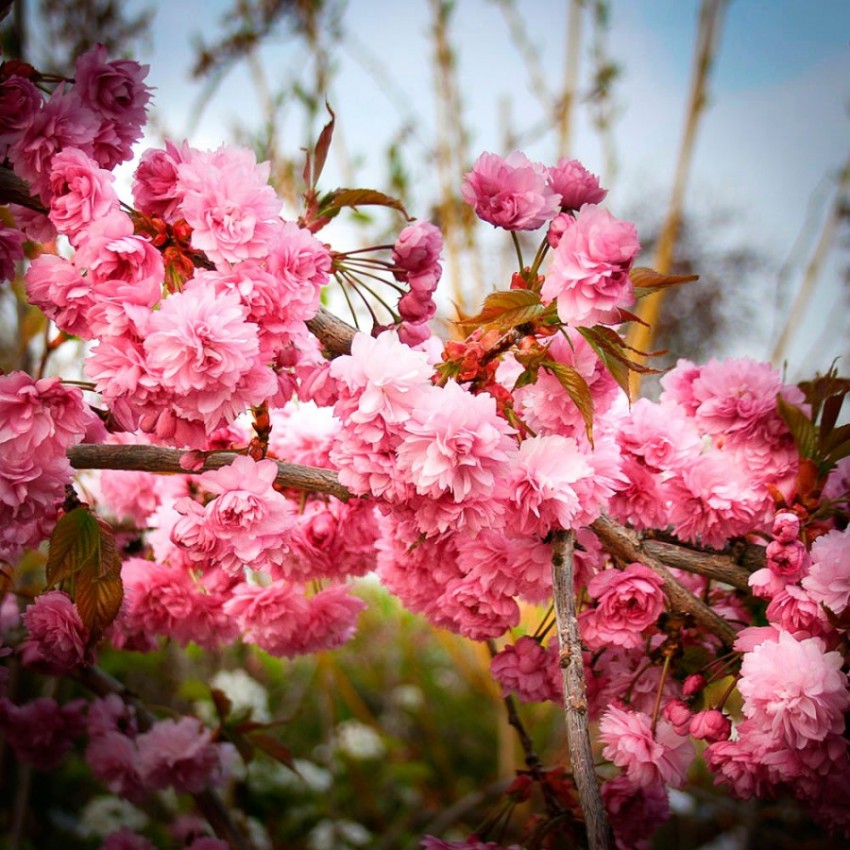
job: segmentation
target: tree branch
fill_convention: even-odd
[[[308,328],[320,341],[327,352],[334,357],[345,354],[350,354],[353,340],[357,330],[353,327],[337,317],[321,306],[315,317],[306,322]]]
[[[156,719],[137,696],[127,689],[125,685],[97,667],[92,666],[80,668],[72,674],[73,678],[93,693],[102,698],[115,693],[126,703],[134,708],[140,731],[146,731],[154,725]],[[192,795],[198,809],[219,837],[237,850],[251,850],[251,845],[233,821],[227,809],[216,792],[209,788]]]
[[[590,850],[612,850],[614,844],[612,832],[602,800],[594,765],[588,723],[586,687],[576,605],[574,581],[574,534],[559,529],[554,534],[552,565],[554,603],[560,647],[560,655],[564,692],[564,708],[572,770],[585,820]]]
[[[48,213],[47,209],[39,199],[30,195],[30,188],[28,184],[14,173],[11,169],[5,166],[0,166],[0,204],[14,203],[41,213]]]
[[[176,473],[189,474],[194,471],[181,467],[180,460],[186,453],[181,450],[145,445],[78,444],[67,449],[67,456],[75,469],[103,469],[136,470],[158,473]],[[275,481],[278,485],[331,495],[343,501],[351,498],[353,494],[339,482],[336,471],[278,461],[274,461],[278,464],[278,474]],[[219,451],[205,455],[202,471],[217,469],[231,464],[238,455],[234,452]]]
[[[706,604],[681,585],[662,562],[651,554],[635,532],[619,525],[603,515],[593,523],[591,527],[607,551],[616,557],[627,562],[638,562],[648,567],[663,579],[663,589],[673,607],[680,611],[689,613],[699,625],[716,635],[725,644],[731,647],[736,637],[736,631]]]
[[[744,591],[750,591],[748,581],[750,572],[739,566],[730,558],[720,555],[699,552],[673,544],[654,540],[645,540],[642,545],[645,551],[666,565],[704,576]]]

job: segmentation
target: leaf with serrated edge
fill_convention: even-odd
[[[509,329],[533,320],[543,315],[549,309],[541,303],[539,295],[531,290],[505,290],[492,293],[485,298],[482,308],[477,315],[460,318],[456,323],[466,329],[472,330],[479,327],[494,327],[502,329]]]
[[[587,382],[579,372],[569,365],[550,360],[541,363],[542,368],[554,375],[576,405],[584,420],[586,431],[589,441],[593,444],[592,432],[594,407],[592,397]]]
[[[325,196],[320,211],[320,215],[331,215],[342,207],[375,206],[383,206],[395,209],[403,214],[407,220],[412,220],[401,202],[397,199],[375,190],[363,189],[350,189],[342,188],[334,191]]]
[[[802,411],[794,405],[785,400],[782,396],[778,394],[777,401],[779,414],[791,432],[800,455],[805,458],[816,459],[817,441],[817,434],[814,425]]]
[[[119,611],[123,600],[123,584],[121,578],[121,561],[111,528],[103,521],[92,515],[97,528],[97,544],[92,556],[78,572],[75,581],[75,603],[82,622],[90,632],[90,642],[96,642],[108,626],[113,622]]]
[[[79,507],[68,512],[59,519],[50,538],[46,568],[47,585],[51,587],[77,574],[96,554],[100,541],[100,528],[96,519],[87,508]]]

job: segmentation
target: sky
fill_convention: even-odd
[[[775,270],[787,260],[804,226],[817,235],[835,176],[850,155],[850,2],[842,0],[731,0],[727,9],[686,195],[686,208],[695,212],[728,209],[735,215],[735,237],[768,256]],[[617,111],[612,133],[618,162],[616,175],[606,174],[602,145],[581,107],[570,153],[602,177],[609,190],[608,205],[614,214],[648,201],[661,219],[668,197],[681,138],[700,3],[695,0],[612,0],[608,52],[623,70],[613,92]],[[384,149],[407,120],[419,125],[422,144],[412,143],[416,216],[427,215],[429,195],[436,185],[435,167],[426,157],[436,114],[428,0],[348,0],[342,20],[343,37],[329,99],[337,115],[337,136],[360,185],[380,186],[385,178]],[[212,148],[232,139],[233,121],[251,124],[261,121],[262,112],[245,66],[230,74],[195,126],[189,121],[201,87],[189,79],[192,40],[200,34],[212,41],[218,20],[231,4],[225,0],[129,0],[130,9],[155,8],[151,48],[138,57],[151,65],[150,82],[158,88],[155,104],[159,123],[177,140],[187,137],[194,146]],[[543,115],[498,3],[488,0],[457,0],[449,34],[457,56],[462,101],[471,131],[471,156],[485,150],[504,153],[503,117],[507,108],[515,125],[534,129]],[[816,292],[788,354],[792,362],[804,362],[806,371],[825,369],[836,356],[850,355],[846,311],[839,282],[841,266],[850,265],[850,250],[841,257],[837,251],[823,268]],[[551,0],[513,0],[544,77],[555,90],[564,73],[568,3]],[[303,73],[306,58],[302,45],[282,31],[260,54],[269,81],[286,81]],[[793,273],[780,305],[786,315],[813,247],[810,237],[790,260]],[[553,132],[529,138],[524,148],[532,158],[551,164],[557,157]],[[763,327],[739,342],[740,353],[767,360],[771,344]],[[325,186],[350,179],[347,167],[331,153]],[[293,154],[304,144],[300,126],[284,126],[283,144]],[[581,85],[588,85],[585,44]]]

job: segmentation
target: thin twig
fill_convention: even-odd
[[[554,601],[560,647],[560,663],[562,670],[564,693],[564,709],[572,771],[585,821],[590,850],[612,850],[614,843],[612,832],[602,800],[595,769],[588,723],[587,695],[576,605],[574,579],[574,533],[559,530],[554,533],[552,560]]]
[[[81,444],[68,448],[67,455],[73,467],[77,469],[102,469],[139,470],[160,473],[192,473],[197,470],[181,467],[180,460],[185,454],[182,450],[146,445],[111,445]],[[331,495],[344,501],[352,497],[352,493],[339,482],[337,474],[334,470],[276,461],[279,470],[274,483],[283,486]],[[203,467],[197,472],[217,469],[229,465],[240,455],[234,452],[211,452],[203,457]]]
[[[601,516],[590,526],[604,547],[609,553],[626,562],[639,562],[655,572],[663,581],[663,589],[673,607],[677,610],[690,614],[698,624],[718,637],[725,645],[732,646],[737,634],[730,624],[688,590],[674,577],[665,564],[648,552],[646,547],[635,532],[617,524],[605,516]]]
[[[134,708],[140,731],[145,731],[151,728],[156,721],[155,717],[135,694],[130,691],[125,685],[97,667],[91,666],[78,669],[73,675],[74,679],[96,695],[102,698],[115,693],[126,703]],[[198,809],[219,837],[237,850],[250,850],[250,844],[233,821],[219,796],[211,788],[192,795]]]

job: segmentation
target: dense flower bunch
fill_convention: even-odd
[[[55,379],[18,372],[0,376],[0,556],[12,576],[24,553],[50,538],[43,592],[1,629],[27,668],[54,676],[88,670],[103,646],[148,652],[164,638],[214,651],[240,640],[281,658],[337,647],[353,635],[364,603],[352,591],[352,578],[373,572],[412,611],[473,640],[502,640],[491,667],[505,697],[563,703],[562,653],[548,616],[534,634],[517,633],[523,602],[548,604],[552,594],[552,536],[568,530],[575,540],[575,586],[589,708],[608,764],[601,793],[621,847],[638,847],[668,814],[667,787],[683,788],[701,740],[705,765],[739,797],[792,793],[835,832],[850,832],[850,784],[845,717],[850,704],[847,670],[850,587],[846,453],[835,419],[814,424],[824,398],[785,383],[772,367],[747,359],[680,361],[662,380],[661,398],[629,402],[621,390],[634,363],[618,329],[654,278],[634,265],[640,247],[635,228],[600,206],[606,191],[578,161],[537,164],[520,152],[482,155],[464,180],[462,195],[481,219],[512,234],[546,228],[533,262],[459,325],[467,336],[441,344],[430,332],[443,236],[428,222],[410,222],[391,245],[339,254],[315,235],[343,206],[381,195],[307,192],[303,218],[285,222],[266,164],[244,149],[197,150],[186,143],[143,152],[134,173],[132,209],[118,201],[111,169],[131,156],[150,96],[143,66],[111,60],[96,46],[46,98],[34,68],[6,63],[0,76],[0,149],[11,168],[37,194],[28,207],[11,206],[0,230],[0,273],[11,279],[21,264],[28,298],[58,330],[43,359],[71,336],[90,342],[84,367],[92,397]],[[167,787],[193,795],[222,782],[237,756],[195,717],[151,721],[115,693],[85,706],[44,698],[19,705],[0,692],[0,725],[19,760],[53,770],[84,732],[90,770],[111,792],[136,801]],[[335,342],[322,329],[321,294],[331,278],[365,299],[362,277],[382,276],[397,302],[387,305],[392,321]],[[164,476],[119,460],[73,483],[68,451],[83,440],[116,459],[180,448],[179,474]],[[613,520],[626,540],[648,531],[687,556],[665,569],[644,550],[626,556],[603,532]],[[763,566],[749,574],[727,557],[734,581],[714,578],[694,559],[762,543]],[[564,786],[535,776],[547,792],[553,824],[565,821]],[[476,835],[461,843],[426,837],[423,847],[498,847]],[[116,833],[104,847],[148,846],[140,836]],[[739,713],[726,705],[734,689],[743,703]],[[216,847],[216,839],[200,838],[185,846]],[[94,512],[120,526],[120,538]]]

